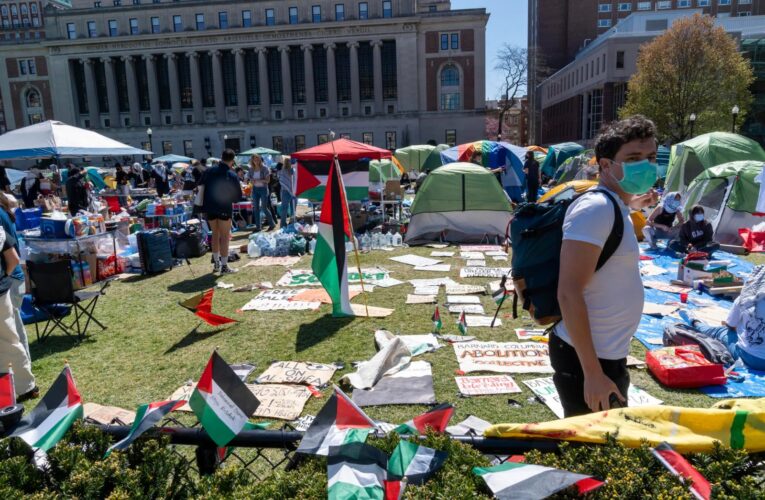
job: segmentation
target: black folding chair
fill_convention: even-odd
[[[48,263],[26,262],[32,289],[33,305],[40,310],[47,316],[45,325],[41,333],[37,323],[35,323],[37,337],[38,341],[43,341],[58,328],[67,335],[82,340],[87,334],[91,321],[98,325],[103,330],[107,329],[94,315],[95,310],[98,300],[104,293],[110,282],[106,281],[101,283],[100,289],[92,291],[75,291],[72,279],[72,267],[70,259]],[[67,315],[61,312],[63,306],[70,305],[75,317],[69,325],[64,321]]]

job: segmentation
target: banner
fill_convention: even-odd
[[[482,371],[505,373],[552,373],[547,344],[531,342],[487,342],[476,341],[452,344],[462,372],[466,373]]]
[[[289,271],[281,277],[275,286],[284,287],[313,286],[322,286],[318,279],[310,269],[298,269]],[[369,283],[373,285],[375,281],[382,281],[389,277],[389,271],[379,268],[362,268],[364,284]],[[357,269],[352,269],[348,268],[348,274],[349,282],[361,282],[360,277]]]
[[[487,395],[518,393],[522,392],[520,388],[511,376],[503,375],[497,376],[478,376],[454,377],[461,394],[466,396]]]

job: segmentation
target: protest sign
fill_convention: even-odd
[[[536,337],[544,337],[546,330],[542,329],[528,329],[516,328],[515,332],[519,340],[531,340]]]
[[[433,296],[438,295],[439,291],[439,286],[422,286],[414,288],[414,295],[420,295]]]
[[[121,425],[132,425],[135,418],[135,412],[112,406],[105,406],[94,403],[85,403],[83,406],[83,418],[88,421],[103,425],[110,425],[114,424]]]
[[[186,383],[174,391],[168,400],[179,400],[188,401],[190,398],[196,386],[196,383],[192,381],[187,381]],[[188,403],[180,407],[173,411],[193,412],[188,404]]]
[[[287,310],[316,310],[321,306],[321,301],[299,301],[293,299],[299,294],[307,291],[307,289],[272,289],[262,291],[259,295],[248,302],[240,309],[243,311],[264,311]]]
[[[468,327],[491,327],[493,318],[489,316],[474,315],[470,314],[466,314],[466,322]],[[494,327],[502,326],[502,320],[498,317],[494,322]]]
[[[485,310],[481,304],[448,304],[448,311],[451,313],[455,313],[460,314],[464,312],[466,314],[485,314]]]
[[[436,295],[425,295],[414,293],[416,294],[408,294],[407,297],[406,304],[431,304],[436,302]]]
[[[447,295],[447,304],[480,304],[480,298],[476,296],[472,295]]]
[[[468,260],[485,260],[484,253],[479,251],[478,252],[474,251],[461,251],[460,254],[460,258]]]
[[[466,266],[471,267],[486,267],[486,261],[482,259],[471,259],[466,261]]]
[[[429,255],[432,257],[453,257],[456,253],[452,251],[434,251]]]
[[[477,376],[455,377],[457,385],[461,394],[466,396],[487,395],[518,393],[522,392],[520,388],[510,376],[503,375],[497,376]]]
[[[372,285],[377,286],[384,288],[387,288],[399,285],[405,282],[389,277],[385,278],[380,280],[376,279],[367,281],[365,281],[365,289],[368,282],[372,284]]]
[[[658,281],[645,280],[643,283],[644,287],[650,288],[670,293],[681,293],[688,292],[692,287],[686,286],[666,283]]]
[[[456,295],[479,294],[483,294],[486,292],[486,288],[482,285],[478,285],[456,284],[446,284],[446,295]]]
[[[492,260],[496,262],[506,262],[508,261],[508,257],[506,256],[491,256]]]
[[[322,288],[317,289],[297,290],[301,292],[293,296],[288,300],[294,301],[311,302],[319,302],[325,304],[331,304],[332,301],[327,292]],[[361,289],[360,285],[351,285],[349,288],[349,298],[352,299],[361,293]],[[365,291],[369,292],[373,291],[374,285],[370,285],[365,287]]]
[[[440,277],[442,278],[422,279],[412,279],[407,281],[411,284],[416,288],[427,286],[439,286],[443,285],[447,286],[450,284],[457,284],[451,278],[447,277]]]
[[[334,365],[328,365],[310,362],[282,361],[276,361],[256,379],[256,383],[289,384],[300,384],[313,385],[317,387],[321,387],[327,384],[335,372],[336,368]]]
[[[489,251],[485,252],[486,257],[487,256],[496,257],[506,257],[508,256],[507,252],[506,252],[502,250],[497,250],[499,251]]]
[[[412,266],[429,266],[438,264],[442,262],[441,260],[433,259],[410,254],[399,256],[389,258],[389,259],[399,263],[406,264]]]
[[[251,260],[242,267],[256,266],[257,267],[268,267],[278,265],[289,267],[298,263],[301,257],[297,256],[284,256],[280,257],[264,256],[253,260]]]
[[[253,416],[257,417],[272,418],[286,420],[293,420],[300,416],[303,410],[305,404],[311,396],[311,392],[306,387],[290,385],[270,384],[247,384],[247,388],[253,393],[260,403]]]
[[[480,267],[479,267],[464,267],[460,269],[460,278],[474,278],[479,277],[500,278],[511,273],[511,268]]]
[[[247,377],[254,371],[255,367],[254,365],[247,363],[243,363],[239,364],[235,364],[229,365],[242,382],[246,382]]]
[[[552,373],[547,344],[531,342],[489,342],[475,341],[474,342],[458,343],[453,344],[460,368],[465,373],[484,371],[504,373]]]
[[[459,247],[461,252],[463,251],[467,252],[471,251],[486,252],[493,252],[502,251],[501,245],[474,245],[469,244],[465,245],[460,245]]]
[[[378,307],[370,306],[366,306],[363,304],[351,304],[351,308],[355,316],[364,317],[386,317],[391,315],[394,311],[393,309]]]
[[[314,274],[312,270],[306,269],[289,270],[276,284],[276,286],[283,287],[316,286],[322,286],[318,279]],[[361,275],[365,283],[385,280],[389,274],[387,270],[380,268],[364,268]],[[348,269],[348,279],[350,283],[356,282],[360,282],[360,276],[357,269]]]
[[[413,269],[417,271],[440,272],[449,272],[451,268],[451,264],[437,264],[433,265],[417,266]]]

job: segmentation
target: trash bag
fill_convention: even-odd
[[[299,235],[294,235],[290,243],[289,254],[292,255],[302,255],[306,253],[307,246],[307,242],[305,238]]]

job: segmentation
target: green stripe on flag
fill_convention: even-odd
[[[745,444],[744,429],[749,412],[744,410],[737,410],[730,428],[730,446],[734,449],[743,449]]]
[[[417,453],[419,447],[418,445],[408,441],[399,441],[398,445],[391,456],[388,463],[388,472],[399,477],[404,477],[410,464]]]
[[[350,499],[359,500],[383,500],[384,496],[384,489],[380,486],[369,486],[363,488],[355,485],[339,482],[332,485],[328,491],[328,499],[331,500]]]
[[[231,430],[220,418],[197,389],[193,392],[188,404],[193,410],[205,430],[213,441],[219,446],[224,446],[236,436],[236,433]]]
[[[369,186],[353,186],[345,185],[346,199],[349,201],[358,201],[369,198]],[[326,189],[326,185],[321,185],[314,188],[301,192],[298,196],[299,198],[303,198],[315,201],[320,201],[324,199]]]
[[[83,418],[83,409],[82,405],[78,403],[60,420],[44,435],[35,443],[34,442],[33,447],[38,448],[46,452],[55,446],[65,434],[71,426],[75,420]]]
[[[317,239],[317,243],[312,262],[312,270],[327,292],[332,302],[333,312],[333,316],[348,316],[348,311],[343,311],[343,304],[340,279],[337,272],[336,254],[325,237],[332,234],[326,235],[320,232]]]
[[[364,443],[366,440],[372,429],[368,428],[362,429],[349,429],[342,443],[344,445],[357,442]]]

